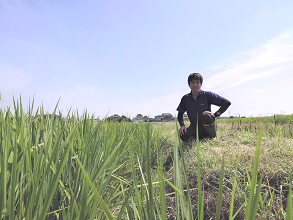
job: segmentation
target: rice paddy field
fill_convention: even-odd
[[[0,219],[27,219],[148,219],[152,220],[175,219],[292,219],[292,178],[293,141],[292,116],[276,116],[266,120],[264,118],[217,120],[218,129],[217,138],[203,141],[195,140],[187,147],[179,141],[176,123],[141,123],[96,121],[85,112],[82,116],[71,112],[63,115],[56,109],[50,116],[46,115],[41,107],[33,111],[33,104],[24,110],[21,102],[15,101],[13,112],[10,108],[1,107],[0,115]]]

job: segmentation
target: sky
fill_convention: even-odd
[[[13,106],[13,99],[22,101],[23,108],[27,109],[34,99],[34,110],[42,106],[46,113],[52,113],[58,103],[57,109],[64,115],[69,112],[87,113],[99,119],[116,114],[132,118],[139,114],[151,117],[165,113],[177,114],[176,110],[183,95],[191,92],[187,82],[188,74],[195,72],[201,73],[204,79],[202,90],[214,92],[231,101],[231,105],[222,116],[270,116],[274,114],[293,114],[293,0],[223,0],[191,1],[163,0],[159,1],[113,0],[102,1],[85,0],[81,1],[71,0],[56,1],[30,0],[0,0],[0,105],[3,110]],[[217,110],[218,106],[212,106],[213,113]]]

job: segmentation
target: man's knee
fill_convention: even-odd
[[[187,141],[192,137],[185,132],[183,135],[180,135],[180,139],[183,141]]]
[[[196,128],[194,127],[189,126],[186,130],[181,136],[180,134],[180,139],[183,141],[187,141],[192,140],[190,139],[194,136],[196,136]]]
[[[208,124],[209,125],[214,123],[215,121],[215,116],[214,118],[211,114],[203,113],[202,114],[202,119],[201,117],[202,121],[203,124]]]
[[[212,137],[216,137],[216,128],[215,117],[213,117],[213,116],[209,114],[203,113],[202,116],[202,120],[205,132],[206,132],[208,136]]]

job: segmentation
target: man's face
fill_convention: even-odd
[[[199,92],[201,88],[202,84],[201,84],[200,80],[196,80],[194,79],[190,82],[189,86],[193,93],[194,92]]]

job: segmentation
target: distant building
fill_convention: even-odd
[[[158,121],[156,122],[160,121],[164,121],[164,117],[162,115],[158,115],[156,116],[155,117],[155,121]]]
[[[164,113],[161,115],[165,118],[163,119],[170,119],[174,120],[175,119],[172,114],[168,113]]]
[[[164,114],[155,116],[154,122],[155,121],[159,122],[168,121],[174,121],[175,119],[173,115],[169,113],[162,113]]]

